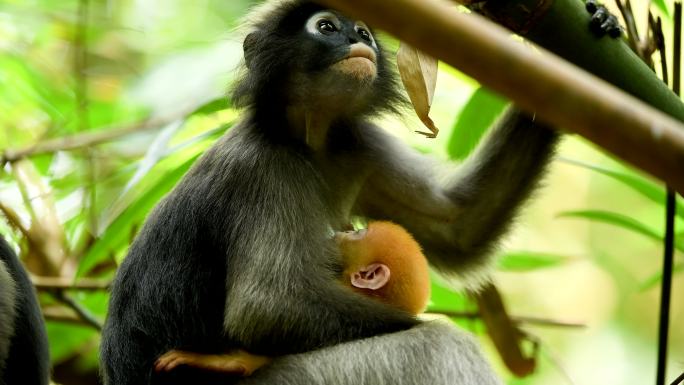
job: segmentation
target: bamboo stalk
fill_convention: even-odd
[[[525,37],[584,69],[611,83],[656,108],[684,122],[684,105],[679,98],[653,71],[622,39],[596,38],[589,30],[587,23],[589,16],[580,0],[554,0],[553,4],[535,24],[525,33]],[[549,33],[555,29],[558,33]]]
[[[515,101],[520,107],[546,122],[579,134],[626,161],[671,184],[680,194],[684,192],[684,126],[679,122],[598,78],[581,70],[540,47],[531,48],[511,41],[510,32],[478,15],[461,13],[451,4],[442,0],[320,0],[328,5],[386,31],[457,68],[476,79],[484,85]]]

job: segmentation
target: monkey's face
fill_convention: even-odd
[[[313,51],[319,54],[309,58],[313,62],[309,64],[313,70],[334,71],[326,75],[334,78],[338,77],[342,80],[373,81],[377,76],[377,67],[378,47],[370,30],[363,22],[351,20],[333,11],[321,11],[312,15],[307,21],[305,27],[305,32],[314,43]],[[352,79],[344,79],[345,76]]]
[[[310,107],[312,98],[323,110],[334,111],[340,108],[347,112],[355,112],[363,107],[372,96],[373,90],[378,74],[378,61],[381,54],[371,31],[363,22],[351,20],[334,11],[324,10],[312,13],[302,25],[298,39],[301,43],[297,62],[290,80],[291,100],[295,105],[305,101]]]
[[[282,107],[301,107],[321,111],[328,111],[331,116],[374,113],[383,110],[397,112],[405,100],[399,91],[395,75],[385,52],[369,27],[361,21],[351,19],[334,10],[329,10],[311,1],[301,0],[289,0],[256,16],[250,32],[244,42],[246,76],[239,80],[233,94],[237,106],[253,105],[262,110],[276,110]]]

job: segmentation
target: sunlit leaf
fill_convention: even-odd
[[[110,218],[119,214],[142,195],[155,186],[167,171],[178,167],[190,157],[195,156],[203,152],[214,143],[217,138],[228,130],[232,126],[232,122],[219,127],[206,131],[187,139],[181,143],[167,149],[161,154],[164,159],[159,161],[150,172],[146,172],[143,178],[136,183],[129,189],[120,194],[118,198],[112,203],[107,211],[106,217]],[[125,167],[120,170],[121,176],[129,174],[135,165],[131,164],[130,167]]]
[[[178,120],[169,124],[161,130],[150,145],[143,159],[139,163],[138,168],[133,176],[127,183],[122,192],[124,194],[131,189],[131,187],[135,185],[151,170],[166,153],[169,141],[183,125],[184,120]]]
[[[461,327],[480,334],[484,334],[484,327],[479,317],[473,317],[477,312],[477,307],[474,301],[462,291],[456,290],[449,287],[442,277],[436,274],[431,274],[431,298],[426,312],[431,313],[444,315],[450,317],[452,321]]]
[[[639,288],[642,292],[648,290],[658,285],[662,282],[663,274],[662,270],[647,279],[641,284],[640,283]],[[673,274],[678,274],[684,272],[684,263],[679,263],[674,266],[673,270]]]
[[[652,0],[652,2],[663,14],[669,18],[671,18],[671,15],[668,7],[665,1],[663,0]]]
[[[503,111],[507,105],[507,101],[501,97],[486,89],[481,87],[474,92],[470,99],[461,112],[458,118],[449,141],[447,150],[449,155],[452,159],[459,160],[465,159],[475,148],[481,139],[495,120]]]
[[[172,189],[200,155],[196,154],[185,162],[179,167],[169,172],[163,176],[156,185],[149,190],[120,214],[108,227],[104,232],[90,248],[87,253],[80,262],[77,273],[77,277],[82,276],[99,263],[105,260],[118,248],[128,244],[131,235],[131,231],[134,226],[142,223],[144,219],[160,199]]]
[[[571,257],[547,253],[530,252],[526,251],[516,252],[506,253],[498,259],[498,269],[504,271],[512,271],[519,272],[528,271],[559,266],[575,259]]]
[[[598,210],[582,210],[578,211],[568,211],[562,212],[557,215],[559,217],[574,217],[588,219],[594,221],[613,225],[638,233],[659,241],[662,240],[662,236],[655,230],[650,228],[646,225],[632,218],[622,214],[613,212]]]
[[[229,98],[224,96],[213,100],[206,103],[195,110],[188,116],[197,115],[206,115],[230,108],[230,102]]]
[[[443,283],[441,279],[433,274],[431,278],[431,292],[430,303],[427,311],[462,311],[472,306],[471,301],[464,294],[449,288]]]
[[[560,159],[569,164],[574,165],[592,170],[612,178],[618,181],[652,201],[664,207],[666,199],[665,189],[660,185],[636,174],[616,171],[570,159],[564,158]],[[679,196],[676,201],[676,211],[678,216],[684,218],[684,204]]]
[[[635,233],[640,234],[662,243],[664,237],[659,231],[652,228],[635,219],[622,214],[608,211],[598,210],[581,210],[579,211],[571,211],[561,212],[557,217],[571,217],[582,218],[597,222],[613,225]],[[681,239],[675,239],[675,248],[680,251],[684,251],[684,241]]]

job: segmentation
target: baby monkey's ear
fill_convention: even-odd
[[[390,278],[390,270],[388,266],[380,263],[376,263],[366,266],[351,274],[350,278],[352,286],[363,289],[378,290],[386,285]]]

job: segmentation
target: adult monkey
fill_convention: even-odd
[[[405,229],[393,223],[384,221],[374,221],[369,224],[367,228],[354,231],[337,232],[334,237],[340,249],[344,266],[344,272],[339,278],[339,283],[357,292],[404,310],[408,313],[418,315],[426,309],[430,296],[430,281],[428,263],[419,245]],[[247,376],[272,361],[271,357],[254,355],[242,350],[229,351],[222,354],[205,354],[194,352],[172,350],[159,358],[155,364],[155,371],[172,371],[179,367],[186,366],[236,375]]]
[[[258,11],[244,44],[246,71],[234,90],[235,103],[246,108],[242,121],[211,148],[149,217],[119,271],[112,290],[109,313],[104,331],[101,356],[105,383],[118,385],[226,383],[229,379],[217,379],[191,369],[159,374],[153,370],[156,358],[172,348],[213,354],[240,347],[252,353],[273,356],[306,352],[282,357],[243,382],[257,384],[494,384],[498,381],[472,341],[449,325],[419,322],[412,315],[333,284],[342,271],[342,261],[330,234],[348,225],[351,216],[391,220],[407,228],[423,247],[432,265],[443,272],[477,277],[495,243],[536,184],[553,151],[558,135],[514,108],[509,110],[474,157],[461,167],[438,176],[441,165],[385,134],[367,119],[381,112],[395,112],[402,101],[384,52],[366,25],[308,1],[280,0]]]

